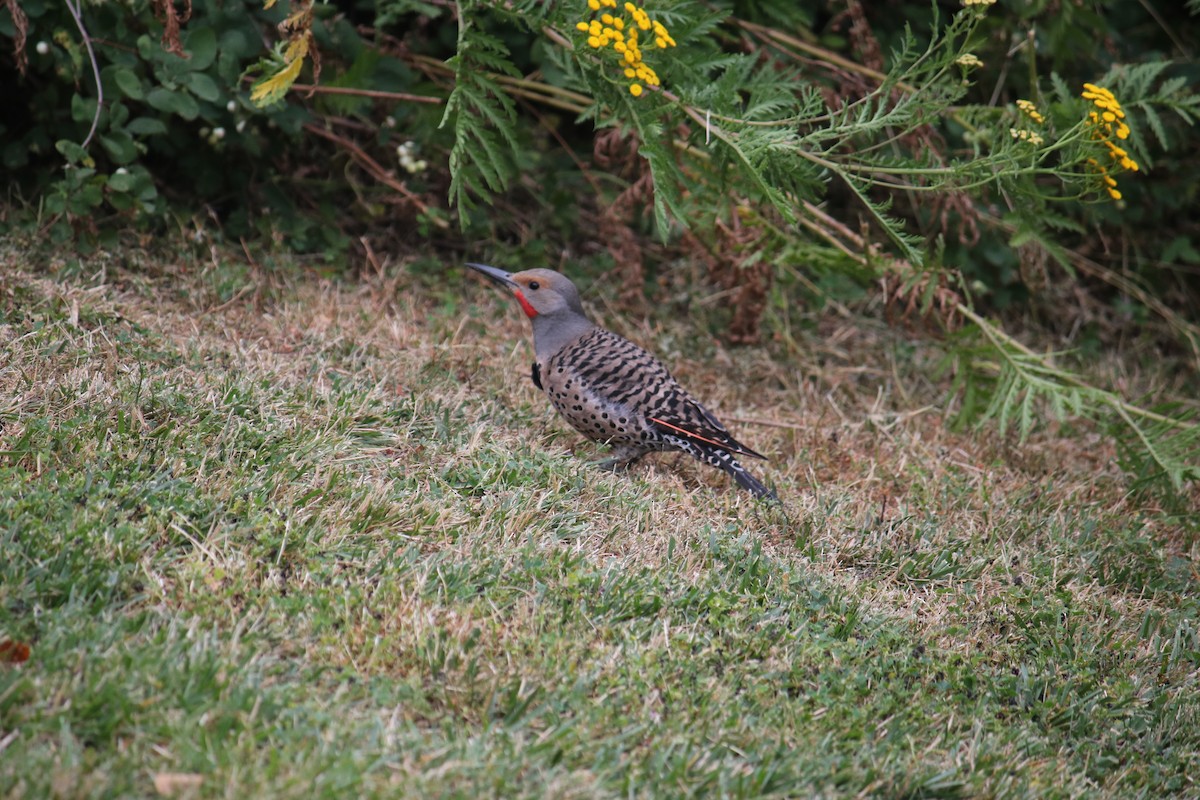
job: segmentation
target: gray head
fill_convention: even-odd
[[[486,276],[494,282],[511,290],[533,327],[535,351],[539,360],[543,362],[558,351],[595,327],[584,313],[577,289],[569,279],[557,272],[541,268],[512,273],[481,264],[467,263],[468,266]]]

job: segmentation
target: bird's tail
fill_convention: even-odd
[[[753,494],[756,498],[768,500],[777,503],[781,502],[776,493],[756,478],[727,451],[711,448],[706,454],[706,460],[711,464],[730,474],[738,485]]]
[[[738,485],[749,491],[756,497],[777,503],[781,502],[777,494],[764,484],[738,463],[734,461],[734,468],[729,470]]]

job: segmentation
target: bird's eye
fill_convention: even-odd
[[[530,290],[535,290],[539,289],[540,284],[536,281],[531,281],[528,285]]]

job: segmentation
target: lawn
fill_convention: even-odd
[[[618,314],[614,292],[597,280],[580,280],[593,312],[610,327],[656,351],[746,444],[772,457],[755,469],[785,498],[783,508],[757,503],[719,473],[667,454],[618,476],[588,466],[603,455],[562,423],[528,379],[528,325],[513,304],[457,265],[409,264],[358,281],[304,278],[293,263],[247,266],[238,257],[123,253],[55,262],[8,242],[0,250],[0,488],[0,644],[0,797],[1080,797],[1196,797],[1200,792],[1200,652],[1195,520],[1131,496],[1110,444],[1085,424],[1043,428],[1024,444],[989,429],[961,429],[944,410],[949,376],[936,377],[939,342],[862,316],[794,309],[782,334],[759,347],[729,348],[718,341],[719,303]],[[1120,362],[1095,367],[1121,373],[1131,391],[1165,380],[1134,344]]]

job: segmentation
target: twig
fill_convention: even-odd
[[[564,110],[580,113],[586,110],[593,100],[588,96],[572,90],[554,86],[542,82],[495,73],[488,73],[488,78],[509,88],[509,93]],[[454,72],[444,61],[421,55],[410,55],[406,59],[417,68],[429,76],[450,77]]]
[[[244,237],[239,237],[240,242],[248,263],[257,270],[261,269],[259,265],[251,253]]]
[[[745,20],[733,19],[734,24],[760,37],[801,51],[816,59],[830,63],[848,72],[856,73],[880,82],[887,80],[885,74],[845,58],[827,49],[809,43],[781,31]],[[906,83],[898,82],[895,86],[907,92],[916,92],[915,88]]]
[[[397,180],[359,146],[350,140],[313,123],[305,123],[304,128],[309,132],[327,139],[337,144],[349,152],[352,158],[368,171],[376,180],[401,194],[416,206],[422,213],[429,214],[429,206],[424,202],[401,182]],[[431,220],[435,226],[445,229],[449,227],[449,223],[440,217],[430,215]]]
[[[76,23],[89,56],[97,91],[97,104],[91,127],[87,136],[81,146],[86,149],[96,131],[103,103],[103,91],[96,57],[90,36],[84,26],[81,16],[80,0],[64,0]]]
[[[1183,420],[1175,419],[1129,402],[1115,392],[1094,386],[1075,374],[1061,370],[1053,364],[1047,355],[1037,353],[975,312],[964,301],[956,300],[954,311],[976,325],[993,346],[1003,354],[1004,348],[1008,347],[1052,370],[1058,382],[1087,392],[1112,409],[1145,441],[1144,434],[1131,418],[1135,416],[1182,431],[1195,430],[1196,424]],[[837,244],[837,233],[855,247],[863,250],[869,246],[864,239],[814,206],[805,203],[806,210],[829,227],[823,231],[819,226],[813,231],[823,235],[826,240]],[[863,265],[870,265],[870,255],[864,254],[854,258]]]
[[[739,424],[748,425],[753,425],[794,430],[811,430],[814,426],[810,424],[800,424],[749,417],[742,417],[725,415],[725,419]]]
[[[239,301],[249,293],[257,290],[256,284],[251,283],[243,287],[227,300],[217,306],[205,310],[201,312],[200,316],[205,317],[222,312]]]
[[[291,91],[301,92],[358,96],[439,105],[444,103],[444,99],[439,97],[418,95],[406,93],[377,90],[361,89],[349,87],[336,87],[309,85],[294,83],[291,87]]]

